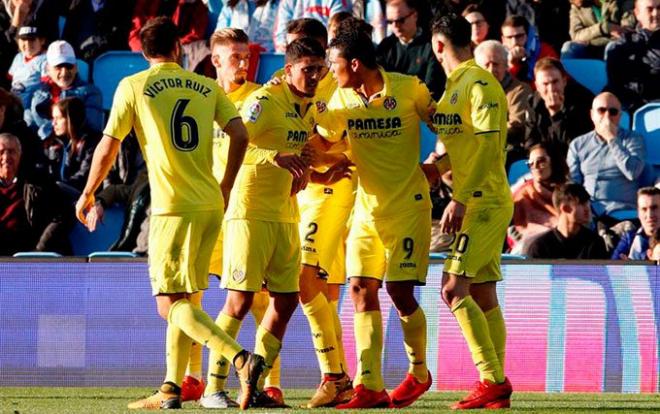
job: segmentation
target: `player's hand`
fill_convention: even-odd
[[[319,161],[320,154],[309,141],[303,147],[301,151],[301,157],[303,161],[307,166],[314,165]]]
[[[92,209],[95,204],[95,199],[94,194],[88,194],[82,193],[80,197],[76,203],[75,209],[75,213],[78,220],[87,227],[87,219],[86,214]]]
[[[345,178],[350,179],[352,176],[352,170],[349,168],[354,165],[349,159],[345,159],[342,161],[338,162],[333,165],[326,171],[322,173],[316,172],[312,172],[311,181],[315,183],[326,185],[332,185],[340,180]]]
[[[454,234],[459,232],[461,228],[466,209],[465,205],[457,201],[452,199],[445,209],[442,217],[440,223],[440,232],[446,234]]]
[[[439,172],[436,166],[432,163],[423,163],[425,164],[420,164],[420,166],[425,175],[427,180],[432,187],[438,180],[441,177]]]
[[[103,223],[104,209],[101,203],[96,202],[87,214],[86,217],[87,221],[86,228],[91,232],[95,231],[98,223]]]
[[[292,181],[291,191],[290,195],[293,196],[299,192],[304,190],[307,186],[310,180],[311,174],[312,173],[311,169],[307,169],[307,170],[302,176],[298,177],[294,177]]]
[[[278,153],[274,158],[274,163],[279,167],[288,170],[292,174],[294,178],[298,178],[302,177],[305,173],[307,169],[307,165],[299,155],[291,153]]]
[[[220,187],[223,198],[224,206],[224,211],[226,211],[228,206],[231,190],[231,186],[226,185],[221,183]]]

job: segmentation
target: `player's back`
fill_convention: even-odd
[[[113,105],[114,119],[112,112],[106,132],[117,138],[122,138],[134,127],[147,165],[152,194],[152,214],[161,214],[222,209],[222,201],[218,185],[212,174],[212,154],[213,120],[224,126],[239,115],[219,87],[210,79],[184,70],[174,62],[156,64],[148,69],[121,81]]]

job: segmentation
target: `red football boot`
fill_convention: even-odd
[[[412,374],[408,373],[405,378],[389,395],[393,405],[396,408],[403,408],[409,406],[425,393],[432,386],[432,380],[431,373],[428,371],[428,380],[424,383],[420,383]]]
[[[452,409],[468,409],[491,408],[493,409],[510,407],[510,397],[512,393],[512,385],[507,377],[504,382],[500,384],[493,383],[487,380],[476,382],[474,388],[468,396],[451,406]]]
[[[203,395],[205,387],[203,380],[196,378],[192,376],[185,376],[182,383],[181,392],[181,397],[182,401],[196,401],[200,399]]]
[[[284,401],[283,393],[281,389],[277,387],[271,387],[266,387],[263,389],[263,393],[265,394],[272,400],[276,403],[282,406],[286,405]]]
[[[385,389],[379,391],[375,391],[365,388],[363,384],[360,384],[355,387],[353,396],[347,403],[336,405],[336,409],[350,409],[373,408],[393,408],[391,400]]]

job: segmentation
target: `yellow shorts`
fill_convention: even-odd
[[[218,210],[214,211],[195,212],[175,215],[153,215],[150,220],[149,241],[149,272],[153,295],[172,293],[193,293],[197,291],[207,289],[209,266],[213,245],[209,240],[216,240],[221,228],[223,212]]]
[[[219,278],[222,276],[223,256],[223,233],[222,228],[218,236],[213,248],[211,258],[210,260],[209,273],[214,275]]]
[[[348,221],[353,207],[334,206],[327,203],[318,202],[300,206],[301,220],[299,228],[301,245],[301,263],[319,267],[322,274],[327,275],[327,283],[341,284],[345,283],[345,251],[344,242],[346,237]]]
[[[221,287],[232,290],[256,292],[260,291],[264,283],[269,291],[277,293],[291,293],[300,291],[298,281],[300,270],[300,243],[297,224],[245,219],[231,219],[224,222],[224,243],[223,254],[224,258],[223,275],[221,282]]]
[[[381,280],[385,279],[390,282],[403,281],[413,281],[420,285],[425,284],[428,267],[431,229],[431,217],[430,210],[418,210],[399,216],[375,220],[353,219],[347,242],[347,272],[350,277],[357,276],[369,277]]]
[[[479,208],[472,210],[468,207],[460,232],[456,236],[452,244],[452,250],[444,264],[444,272],[474,278],[470,281],[475,284],[502,280],[500,265],[502,250],[507,228],[511,220],[513,212],[512,205],[493,208]]]

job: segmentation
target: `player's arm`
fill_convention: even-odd
[[[220,187],[226,204],[228,203],[228,198],[245,155],[248,144],[248,133],[241,119],[237,117],[229,121],[223,130],[229,136],[229,145],[226,168]]]

